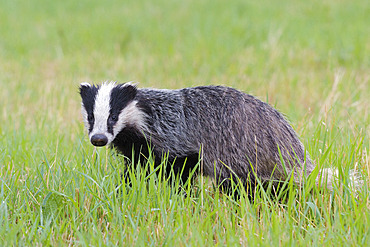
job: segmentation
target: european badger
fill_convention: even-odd
[[[130,83],[118,84],[111,82],[97,86],[84,83],[80,84],[80,93],[82,100],[82,114],[92,144],[96,146],[104,146],[110,144],[124,155],[130,159],[138,160],[140,154],[144,157],[149,157],[148,145],[154,155],[156,164],[160,164],[162,156],[166,154],[168,158],[167,173],[172,169],[177,174],[181,174],[181,179],[185,182],[194,167],[202,158],[202,174],[213,178],[224,189],[229,190],[231,185],[231,179],[239,179],[246,187],[254,184],[256,175],[262,182],[271,180],[278,181],[285,180],[289,174],[293,173],[295,182],[300,184],[303,175],[308,176],[315,167],[301,142],[293,129],[282,114],[269,105],[252,96],[231,88],[220,86],[203,86],[176,90],[156,89],[139,89]],[[135,157],[131,157],[134,149]]]

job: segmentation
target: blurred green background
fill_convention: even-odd
[[[0,81],[3,110],[2,123],[12,120],[16,123],[23,118],[34,128],[35,116],[69,126],[71,121],[78,118],[78,97],[76,93],[79,82],[86,81],[98,83],[108,80],[123,82],[128,81],[138,81],[140,87],[176,88],[197,85],[220,84],[234,87],[257,96],[280,109],[296,124],[307,114],[322,117],[324,104],[328,109],[335,107],[336,116],[346,121],[350,118],[361,127],[367,126],[369,119],[370,20],[369,5],[367,1],[190,1],[45,1],[10,1],[2,0],[0,4]],[[332,88],[337,74],[339,83]]]

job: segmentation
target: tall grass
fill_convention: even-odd
[[[370,244],[369,158],[370,50],[370,15],[367,1],[251,1],[104,1],[14,1],[2,0],[0,4],[0,214],[0,245],[169,245],[341,245],[365,246]],[[299,190],[287,180],[288,194],[278,194],[278,200],[260,188],[253,201],[243,196],[237,200],[218,191],[207,178],[199,177],[192,186],[184,185],[180,191],[178,182],[169,182],[153,173],[153,162],[143,162],[151,175],[138,168],[129,171],[131,184],[127,185],[120,175],[126,172],[122,158],[108,149],[95,149],[89,144],[81,122],[78,84],[83,81],[100,82],[105,80],[138,81],[140,87],[176,88],[209,84],[221,84],[234,87],[254,95],[276,107],[287,116],[316,163],[321,167],[339,167],[339,177],[332,192],[308,184]],[[349,182],[349,169],[356,169],[364,180],[363,186],[354,191]]]

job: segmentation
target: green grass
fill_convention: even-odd
[[[315,1],[163,1],[31,1],[1,0],[0,8],[0,245],[38,246],[43,245],[169,245],[191,246],[198,245],[271,245],[275,246],[294,245],[365,246],[370,244],[370,163],[369,159],[370,115],[370,7],[367,0]],[[205,177],[197,179],[193,187],[185,186],[188,196],[178,192],[177,185],[158,179],[154,174],[146,178],[142,170],[131,171],[132,187],[127,187],[121,179],[123,170],[122,159],[104,148],[95,150],[88,142],[81,120],[78,86],[83,80],[98,83],[106,80],[138,81],[140,87],[176,88],[199,85],[220,84],[234,87],[254,95],[276,107],[287,116],[317,164],[323,167],[339,167],[342,172],[333,192],[321,191],[315,187],[311,193],[307,193],[308,185],[301,190],[291,189],[287,198],[275,201],[261,192],[252,203],[244,198],[236,201],[218,192]],[[348,184],[348,170],[355,167],[365,181],[356,193]]]

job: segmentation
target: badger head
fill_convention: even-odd
[[[144,126],[143,112],[137,107],[137,102],[135,98],[137,91],[136,86],[129,83],[123,84],[117,84],[113,82],[105,83],[99,86],[91,85],[88,83],[80,83],[80,93],[82,100],[82,113],[85,126],[88,131],[90,141],[95,146],[104,146],[111,143],[114,140],[118,133],[128,126],[133,127],[141,131]]]

